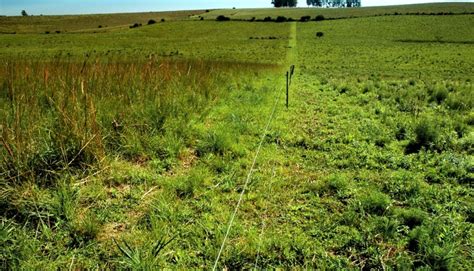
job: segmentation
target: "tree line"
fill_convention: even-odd
[[[307,4],[308,6],[325,7],[360,7],[361,5],[361,0],[307,0]]]
[[[360,7],[361,5],[361,0],[308,0],[306,1],[308,6],[323,7]],[[297,0],[272,0],[272,4],[276,7],[296,7],[297,5]]]

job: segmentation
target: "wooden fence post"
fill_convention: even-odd
[[[286,77],[286,106],[288,110],[289,104],[289,78],[290,80],[289,76],[289,72],[287,70]]]

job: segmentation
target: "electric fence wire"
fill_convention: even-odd
[[[278,91],[280,92],[275,99],[272,111],[269,118],[264,130],[259,144],[257,149],[250,169],[240,195],[239,199],[232,215],[231,216],[226,232],[224,239],[222,243],[214,264],[213,271],[216,271],[221,256],[223,251],[235,219],[236,215],[241,204],[249,183],[256,164],[257,160],[266,137],[275,114],[279,99],[281,95],[282,91]]]

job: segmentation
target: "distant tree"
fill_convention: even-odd
[[[28,16],[27,12],[24,10],[22,10],[21,13],[22,16]]]
[[[272,0],[272,5],[273,3],[274,7],[296,7],[297,5],[297,0]]]

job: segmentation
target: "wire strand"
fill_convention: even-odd
[[[276,96],[271,114],[266,125],[255,155],[250,169],[245,182],[238,201],[230,220],[228,225],[224,239],[222,243],[214,264],[213,271],[216,271],[218,264],[228,238],[231,229],[237,213],[243,200],[244,195],[246,191],[252,175],[257,159],[259,155],[268,131],[275,114],[278,102],[281,95],[281,90],[280,94]]]
[[[262,217],[262,225],[259,237],[259,241],[258,245],[256,261],[255,262],[254,270],[257,270],[258,264],[260,257],[261,247],[263,239],[264,232],[266,227],[266,221],[265,216]],[[273,165],[272,174],[271,178],[268,184],[269,190],[269,195],[272,195],[272,183],[276,175],[276,172],[275,165]],[[267,213],[268,209],[268,203],[266,203],[265,206],[265,208],[263,212],[264,215]]]

